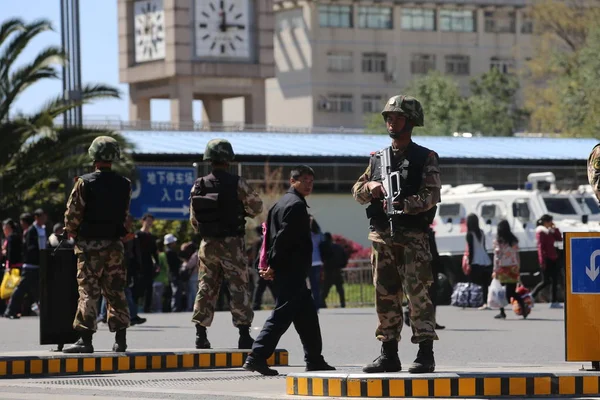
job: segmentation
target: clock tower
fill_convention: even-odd
[[[130,105],[128,118],[133,121],[151,122],[150,99],[169,99],[171,103],[171,122],[183,128],[192,126],[193,121],[193,100],[203,100],[203,120],[210,123],[233,122],[244,122],[248,124],[265,124],[265,79],[275,76],[273,45],[274,25],[273,0],[118,0],[119,27],[120,81],[129,84]],[[244,114],[234,121],[223,121],[223,99],[244,97]]]

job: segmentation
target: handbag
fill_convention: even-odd
[[[463,254],[462,261],[462,268],[463,272],[465,275],[469,275],[471,271],[471,268],[469,264],[469,251],[468,244],[466,244],[465,250]]]
[[[488,289],[487,305],[492,308],[503,308],[509,304],[506,298],[506,289],[501,283],[498,279],[493,279]]]
[[[18,268],[13,268],[9,270],[6,270],[0,287],[0,298],[3,300],[10,298],[16,287],[17,287],[21,280],[20,271]]]

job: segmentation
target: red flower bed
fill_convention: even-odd
[[[365,247],[341,235],[337,234],[333,234],[332,237],[334,243],[341,245],[344,249],[350,260],[369,259],[371,255],[371,247]]]

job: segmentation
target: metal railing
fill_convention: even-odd
[[[373,278],[372,269],[370,265],[370,260],[364,259],[362,260],[351,260],[346,268],[342,270],[345,299],[346,307],[358,307],[373,306],[375,298],[375,290],[373,284]],[[328,308],[339,308],[341,305],[340,298],[335,286],[332,286],[327,297],[324,299]],[[269,290],[265,290],[262,303],[263,307],[269,308],[274,306],[274,300]],[[320,290],[322,290],[323,278],[321,282]]]
[[[243,122],[231,122],[215,123],[193,122],[180,123],[166,122],[142,121],[124,121],[119,119],[109,118],[88,118],[83,120],[83,126],[90,128],[115,130],[119,131],[130,130],[153,131],[187,131],[210,132],[262,132],[285,133],[307,133],[314,134],[318,133],[325,134],[337,133],[352,134],[364,134],[365,132],[363,128],[333,127],[306,127],[280,126],[260,124],[247,124]]]

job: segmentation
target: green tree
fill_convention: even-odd
[[[449,135],[456,131],[461,129],[465,122],[465,102],[461,95],[457,84],[453,79],[436,71],[432,71],[410,82],[408,86],[402,93],[417,98],[423,106],[425,116],[424,127],[417,127],[414,131],[416,135]],[[380,112],[365,117],[366,132],[387,134]]]
[[[598,129],[594,121],[600,94],[600,82],[597,78],[597,61],[592,53],[600,48],[597,22],[600,18],[600,8],[597,3],[581,0],[548,0],[535,3],[531,10],[535,28],[534,56],[527,65],[526,73],[530,84],[526,87],[526,108],[531,111],[530,126],[531,131],[561,133],[572,136],[596,136]]]
[[[126,151],[132,148],[121,136],[109,131],[84,128],[64,128],[55,126],[54,121],[65,112],[77,106],[102,98],[119,98],[119,93],[117,89],[104,85],[85,85],[80,101],[66,103],[61,96],[53,98],[32,115],[26,115],[12,111],[16,100],[30,86],[42,80],[60,78],[56,68],[66,61],[66,56],[62,50],[52,46],[41,50],[31,62],[15,67],[15,63],[32,39],[43,32],[53,29],[46,19],[27,24],[19,19],[10,19],[0,25],[0,217],[17,217],[20,212],[42,206],[46,209],[53,221],[60,220],[66,203],[64,182],[66,176],[72,176],[84,166],[92,167],[86,149],[97,135],[112,135],[122,144],[125,162],[115,167],[130,176],[133,164]]]
[[[471,132],[494,136],[511,136],[522,124],[524,112],[516,107],[516,95],[519,88],[519,81],[515,75],[502,73],[495,68],[477,78],[472,79],[470,83],[471,94],[466,99],[468,122],[466,126]]]

